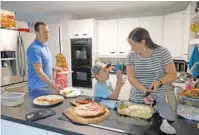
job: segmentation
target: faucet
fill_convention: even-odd
[[[191,74],[193,75],[194,70],[197,66],[199,63],[199,61],[195,63],[190,70]]]
[[[192,67],[190,71],[193,76],[193,74],[194,70],[197,66],[199,63],[199,61],[195,63]],[[199,88],[199,78],[197,81],[196,79],[195,88]]]

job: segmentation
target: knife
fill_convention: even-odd
[[[131,133],[123,130],[113,128],[109,127],[107,127],[99,125],[91,124],[87,124],[93,127],[99,128],[103,129],[117,132],[122,133],[134,135],[134,134]]]
[[[149,87],[145,93],[144,97],[146,97],[150,95],[152,93],[153,93],[154,86],[153,88],[152,86],[151,90]]]

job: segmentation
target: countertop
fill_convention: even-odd
[[[7,107],[2,105],[1,108],[1,117],[2,119],[22,124],[47,130],[49,131],[56,132],[62,134],[68,134],[72,135],[72,134],[76,135],[81,134],[89,134],[94,135],[92,134],[99,135],[118,135],[122,133],[119,133],[115,132],[101,129],[88,126],[82,126],[74,124],[68,121],[62,121],[57,119],[62,115],[63,110],[64,110],[72,106],[68,103],[71,99],[72,98],[66,99],[65,99],[63,103],[57,106],[50,108],[57,113],[56,114],[56,115],[34,122],[30,122],[26,121],[24,117],[27,113],[35,111],[41,109],[41,108],[36,107],[32,104],[32,100],[26,94],[24,104],[18,107]],[[199,131],[197,128],[197,123],[193,121],[187,120],[176,116],[176,121],[170,124],[175,128],[177,132],[176,135],[199,135]],[[169,91],[168,96],[169,103],[171,104],[172,108],[173,111],[176,112],[176,103],[173,91]],[[146,133],[141,133],[138,129],[133,133],[136,135],[146,135],[146,134],[150,135],[155,135],[154,133],[150,133],[150,131]],[[159,131],[159,128],[160,124],[150,128],[150,130],[157,131],[156,132],[156,134],[164,134]],[[77,98],[86,98],[82,96]],[[157,118],[157,124],[159,120]]]

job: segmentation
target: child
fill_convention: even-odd
[[[63,54],[59,54],[57,55],[56,56],[56,66],[53,71],[53,77],[55,81],[55,84],[63,88],[65,88],[69,85],[68,84],[66,77],[66,72],[68,69],[67,63],[65,58]]]
[[[91,71],[93,75],[93,77],[98,81],[95,83],[94,90],[94,96],[97,97],[104,98],[117,99],[120,92],[122,86],[125,82],[122,77],[121,71],[118,70],[117,73],[117,77],[116,88],[113,90],[111,83],[108,81],[107,81],[109,78],[109,70],[110,70],[107,66],[107,65],[100,63],[97,64],[93,67],[92,67]]]

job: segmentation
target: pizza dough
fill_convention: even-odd
[[[86,117],[84,118],[89,117],[95,117],[103,115],[106,111],[105,107],[102,106],[94,102],[91,102],[91,103],[80,105],[78,105],[78,106],[74,108],[74,114],[77,116],[82,117]]]
[[[154,108],[152,108],[146,105],[134,104],[133,104],[126,106],[122,104],[120,105],[119,105],[117,109],[118,113],[124,115],[132,117],[147,119],[151,118],[154,112]]]

